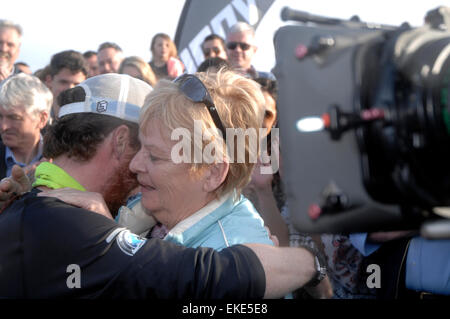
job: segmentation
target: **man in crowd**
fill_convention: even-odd
[[[136,186],[136,179],[126,167],[138,149],[138,124],[139,110],[151,88],[144,82],[125,75],[106,74],[84,81],[82,85],[64,92],[60,96],[61,107],[60,117],[50,128],[46,136],[44,154],[53,159],[53,163],[43,162],[36,170],[35,188],[14,202],[0,214],[0,297],[13,298],[89,297],[130,298],[244,298],[279,297],[307,283],[316,272],[312,254],[302,248],[280,248],[257,244],[236,245],[218,252],[208,248],[190,249],[156,239],[147,240],[131,233],[104,216],[68,205],[54,198],[36,196],[42,189],[68,187],[101,193],[112,210],[124,200],[128,191]]]
[[[54,97],[51,113],[52,119],[58,118],[59,106],[57,102],[57,98],[61,92],[67,89],[72,88],[86,79],[88,72],[88,66],[82,54],[73,50],[66,50],[53,55],[50,64],[50,69],[45,82],[52,92]]]
[[[21,72],[27,74],[32,74],[32,72],[29,65],[27,63],[23,62],[17,62],[14,64],[14,68],[18,70],[15,72],[19,73]]]
[[[251,26],[244,22],[238,22],[230,28],[226,36],[226,43],[228,60],[235,71],[240,73],[243,75],[254,79],[259,78],[267,78],[275,80],[273,73],[257,71],[252,64],[252,59],[257,51],[257,48],[255,38],[255,31]]]
[[[227,60],[227,55],[225,47],[225,42],[223,38],[216,34],[209,34],[204,40],[201,46],[204,56],[205,59],[217,57]]]
[[[98,59],[97,54],[95,51],[86,51],[83,55],[87,63],[88,67],[88,78],[94,76],[99,75]]]
[[[22,34],[22,28],[18,25],[6,20],[0,20],[0,83],[13,74],[17,73],[17,71],[14,67],[14,64],[18,57],[20,53],[21,40]]]
[[[1,136],[0,147],[0,178],[11,175],[11,171],[14,164],[24,167],[31,164],[36,163],[42,158],[43,146],[41,130],[47,123],[49,116],[53,98],[52,94],[48,88],[36,77],[22,73],[10,77],[5,80],[0,90],[0,132]]]
[[[97,52],[99,71],[100,74],[113,73],[117,73],[119,69],[120,65],[124,58],[122,50],[117,44],[110,42],[105,42],[100,45]]]

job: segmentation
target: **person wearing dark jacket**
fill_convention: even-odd
[[[43,146],[41,131],[46,125],[49,118],[53,97],[50,91],[37,77],[23,73],[8,78],[3,84],[0,89],[0,133],[1,137],[0,146],[0,179],[10,175],[13,165],[16,164],[23,167],[37,163],[42,158]]]

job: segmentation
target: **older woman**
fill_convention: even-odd
[[[271,243],[262,220],[250,202],[241,195],[242,188],[249,182],[254,164],[248,160],[242,163],[230,157],[224,138],[232,129],[253,129],[257,132],[263,118],[262,107],[264,99],[258,86],[252,81],[231,72],[220,72],[211,76],[199,72],[198,76],[184,75],[173,82],[161,81],[155,89],[147,98],[140,122],[140,130],[141,148],[130,164],[130,169],[137,174],[138,181],[141,187],[142,205],[151,212],[155,219],[167,227],[169,231],[165,239],[192,247],[205,246],[221,249],[230,245],[247,242]],[[173,132],[181,127],[190,133],[182,136],[188,140],[189,148],[193,150],[192,156],[184,157],[185,162],[177,163],[175,148],[180,141],[173,141]],[[257,142],[253,146],[248,139],[245,144],[235,145],[236,153],[243,152],[247,160],[257,153]],[[206,148],[215,149],[214,162],[210,163],[212,158],[195,158],[194,154],[206,154]],[[201,126],[200,139],[196,137],[196,123]],[[226,126],[228,132],[223,131]]]

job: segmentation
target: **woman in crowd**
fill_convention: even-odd
[[[177,49],[175,44],[167,34],[163,33],[157,33],[153,38],[151,42],[150,50],[152,54],[152,59],[149,63],[155,74],[158,80],[164,78],[174,79],[175,78],[183,73],[185,68],[183,64],[178,57]]]
[[[137,78],[146,82],[153,87],[154,87],[157,81],[156,77],[152,69],[148,63],[147,63],[141,58],[137,56],[131,56],[124,59],[121,64],[118,71],[119,74],[127,74],[133,77]]]

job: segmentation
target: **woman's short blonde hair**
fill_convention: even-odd
[[[264,115],[264,97],[258,84],[252,80],[244,77],[232,71],[221,70],[216,73],[205,73],[201,72],[196,74],[209,91],[224,127],[227,129],[227,137],[231,129],[241,129],[245,131],[249,129],[256,133],[256,143],[251,143],[249,137],[244,138],[244,147],[241,151],[245,153],[245,161],[237,160],[239,142],[233,135],[234,145],[233,158],[231,158],[230,147],[216,130],[210,130],[216,127],[212,118],[205,105],[193,102],[185,96],[176,83],[164,79],[159,81],[151,93],[147,97],[141,112],[140,123],[140,128],[144,133],[151,120],[155,120],[160,123],[162,127],[167,128],[167,132],[162,132],[163,136],[170,135],[176,128],[184,128],[190,132],[190,137],[194,136],[194,121],[201,121],[202,133],[212,138],[206,140],[190,138],[192,154],[197,150],[201,150],[202,155],[206,146],[214,143],[215,150],[219,150],[218,158],[222,158],[230,163],[228,173],[224,182],[216,191],[217,196],[236,190],[236,200],[243,189],[250,181],[255,162],[259,154],[259,131]],[[192,172],[196,172],[209,164],[195,164],[192,155]],[[213,132],[211,137],[207,132]]]
[[[140,79],[146,82],[153,87],[156,84],[157,80],[155,75],[150,65],[141,58],[137,56],[131,56],[126,58],[122,61],[118,71],[119,74],[123,74],[123,71],[124,67],[129,66],[135,67],[140,73],[141,74],[141,78]]]

